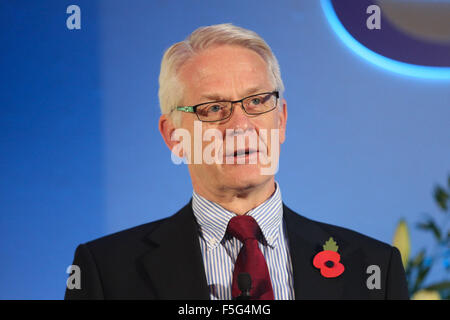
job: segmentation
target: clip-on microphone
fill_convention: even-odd
[[[242,294],[235,298],[237,300],[250,300],[251,298],[250,291],[252,283],[251,276],[247,273],[240,273],[237,279],[238,283],[238,287]]]

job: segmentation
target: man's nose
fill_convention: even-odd
[[[240,128],[244,130],[246,130],[249,126],[250,121],[249,116],[243,109],[242,104],[241,102],[236,102],[233,107],[232,115],[231,116],[229,120],[228,125],[234,128]]]

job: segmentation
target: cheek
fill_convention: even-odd
[[[284,131],[280,129],[278,117],[273,117],[270,119],[266,119],[268,120],[264,122],[259,124],[260,132],[263,130],[266,132],[267,142],[267,146],[270,150],[271,145],[276,142],[277,143],[282,143],[282,140],[284,140]]]

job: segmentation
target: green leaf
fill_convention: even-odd
[[[434,197],[438,205],[442,210],[447,211],[448,207],[447,202],[449,198],[449,194],[442,188],[439,186],[437,186],[434,191]]]
[[[422,263],[419,267],[416,279],[412,291],[414,292],[418,291],[421,287],[421,285],[425,279],[427,275],[430,270],[431,266],[423,267]]]
[[[338,251],[338,247],[337,244],[331,236],[328,241],[327,240],[323,246],[323,250],[327,250],[336,252]]]
[[[411,267],[416,267],[422,265],[424,260],[426,250],[424,249],[422,249],[411,261]]]
[[[441,231],[432,218],[431,217],[429,218],[425,222],[419,223],[418,222],[417,227],[423,230],[427,230],[432,231],[433,235],[434,235],[438,242],[441,241]]]
[[[450,289],[450,281],[441,281],[443,282],[435,283],[430,285],[423,289],[428,290],[435,290],[439,291],[443,290]]]
[[[428,266],[420,270],[419,271],[417,278],[417,283],[418,281],[419,285],[424,281],[431,268],[431,266]]]

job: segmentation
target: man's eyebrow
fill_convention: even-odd
[[[227,98],[219,94],[212,93],[210,94],[202,94],[204,95],[200,96],[208,101],[228,101],[233,100],[228,98]],[[253,87],[249,89],[248,89],[242,97],[243,98],[262,91],[260,87]]]

